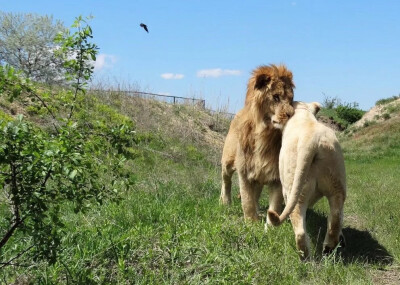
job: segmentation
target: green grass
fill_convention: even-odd
[[[385,157],[392,158],[400,157],[400,117],[396,117],[380,123],[376,123],[360,129],[351,134],[346,136],[342,136],[342,145],[344,149],[344,153],[347,160],[355,160],[370,161]]]
[[[400,220],[399,202],[400,200],[400,178],[398,174],[400,162],[400,157],[390,158],[387,157],[368,162],[348,161],[346,167],[349,187],[348,208],[351,215],[357,216],[359,224],[365,230],[373,237],[377,245],[379,244],[381,252],[376,252],[376,258],[380,259],[379,254],[385,255],[390,259],[396,260],[397,264],[400,260],[400,224],[396,222]]]
[[[266,233],[262,222],[250,223],[243,220],[240,201],[236,199],[230,208],[218,205],[220,186],[220,172],[218,164],[221,149],[200,140],[195,130],[182,132],[180,137],[155,129],[148,129],[151,138],[142,147],[141,155],[129,165],[136,181],[131,190],[122,194],[120,202],[107,202],[102,205],[94,205],[86,213],[74,214],[70,205],[65,205],[63,220],[67,227],[62,239],[63,248],[59,260],[53,265],[32,260],[28,252],[15,262],[17,266],[9,266],[0,270],[0,283],[35,284],[367,284],[382,283],[387,272],[395,285],[400,275],[399,265],[400,257],[400,188],[399,166],[400,162],[400,132],[397,121],[390,119],[383,125],[375,125],[358,131],[350,136],[341,136],[346,162],[348,195],[345,205],[344,232],[348,246],[327,257],[321,255],[321,248],[326,229],[327,201],[323,200],[307,213],[307,227],[313,247],[312,261],[301,262],[296,251],[293,231],[289,221],[278,228],[270,228]],[[5,261],[30,242],[18,232],[10,246],[0,254]],[[184,108],[172,107],[168,114],[177,113],[187,121],[188,115]],[[266,191],[262,195],[261,206],[265,211],[269,205]],[[191,111],[196,125],[202,120],[202,114]],[[118,104],[125,108],[123,113],[129,117],[134,112],[125,104]],[[108,114],[115,114],[105,106],[97,104]],[[86,119],[99,119],[100,115],[93,114]],[[233,196],[239,190],[235,181]],[[153,121],[158,128],[161,119]],[[6,207],[0,207],[0,213],[4,213]],[[164,125],[172,128],[166,120]],[[169,118],[176,123],[176,118]]]
[[[228,210],[217,205],[218,195],[218,185],[208,181],[199,186],[196,192],[182,184],[153,182],[157,191],[152,192],[135,189],[135,195],[129,195],[119,204],[108,204],[82,215],[67,215],[68,233],[64,238],[65,250],[59,262],[52,266],[42,264],[30,271],[34,277],[31,281],[35,283],[55,284],[59,283],[86,284],[96,283],[115,284],[120,283],[151,284],[251,284],[296,284],[302,281],[318,284],[349,284],[361,281],[368,281],[364,274],[364,269],[355,263],[347,264],[339,258],[329,258],[307,263],[300,262],[294,246],[293,234],[289,222],[281,228],[264,233],[262,223],[245,223],[241,216],[241,208],[237,205]]]
[[[400,245],[396,242],[400,229],[394,222],[400,218],[395,204],[400,198],[389,194],[400,189],[390,189],[389,185],[400,185],[394,169],[389,168],[390,175],[383,175],[384,170],[377,173],[376,168],[387,161],[365,163],[347,162],[349,193],[345,212],[347,216],[360,220],[353,224],[345,218],[345,232],[348,248],[339,255],[321,257],[321,245],[325,231],[327,202],[323,201],[308,213],[308,228],[314,247],[313,261],[306,263],[301,262],[295,249],[293,232],[289,221],[278,228],[273,228],[265,233],[263,223],[244,223],[239,200],[234,200],[233,207],[227,208],[218,205],[219,191],[219,172],[194,165],[193,169],[182,168],[179,164],[153,156],[154,166],[139,165],[145,169],[137,171],[140,178],[132,191],[125,194],[121,203],[108,203],[100,207],[96,207],[84,214],[76,215],[67,210],[64,219],[68,227],[63,240],[64,248],[60,261],[52,266],[42,263],[26,269],[18,267],[16,272],[8,270],[1,274],[9,280],[19,276],[34,284],[127,284],[302,284],[370,284],[372,273],[398,262]],[[264,193],[261,202],[263,208],[267,208],[267,198]],[[373,202],[375,191],[379,191],[380,201]],[[384,180],[387,188],[381,186]],[[385,224],[380,221],[384,217]]]

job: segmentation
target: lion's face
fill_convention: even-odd
[[[292,105],[293,99],[293,88],[288,87],[282,84],[284,86],[273,89],[272,88],[273,94],[268,96],[271,112],[272,113],[271,117],[271,121],[274,127],[277,128],[282,129],[288,120],[294,113],[294,109]],[[281,83],[283,82],[278,82]],[[271,99],[272,96],[272,101]]]
[[[252,88],[252,95],[248,90],[248,94],[246,98],[246,104],[253,104],[258,114],[258,119],[263,121],[265,125],[271,124],[276,128],[282,129],[287,121],[294,113],[294,109],[292,105],[294,93],[293,92],[294,84],[292,80],[292,73],[284,66],[264,66],[260,67],[253,72],[253,76],[249,83],[248,89]]]

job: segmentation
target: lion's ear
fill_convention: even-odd
[[[255,89],[262,90],[260,89],[265,89],[266,86],[270,83],[271,79],[271,77],[270,77],[265,74],[262,74],[258,76],[257,75],[255,85]]]

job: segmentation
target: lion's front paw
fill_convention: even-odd
[[[230,198],[225,196],[221,196],[219,200],[219,204],[221,205],[225,205],[227,206],[231,205],[231,200]]]

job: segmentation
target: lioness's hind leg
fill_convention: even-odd
[[[223,164],[222,167],[222,183],[220,199],[220,203],[226,205],[227,205],[231,204],[231,196],[232,180],[232,176],[234,172],[233,162],[229,162],[231,163]]]
[[[339,243],[343,246],[345,245],[344,237],[342,233],[343,215],[343,207],[345,198],[344,194],[338,191],[333,195],[328,198],[330,208],[330,212],[328,218],[327,232],[325,237],[323,253],[328,254],[332,252]]]
[[[297,204],[293,211],[290,215],[291,222],[294,230],[296,242],[296,246],[302,260],[308,259],[310,255],[310,251],[309,238],[306,232],[306,216],[307,206],[303,204]]]

